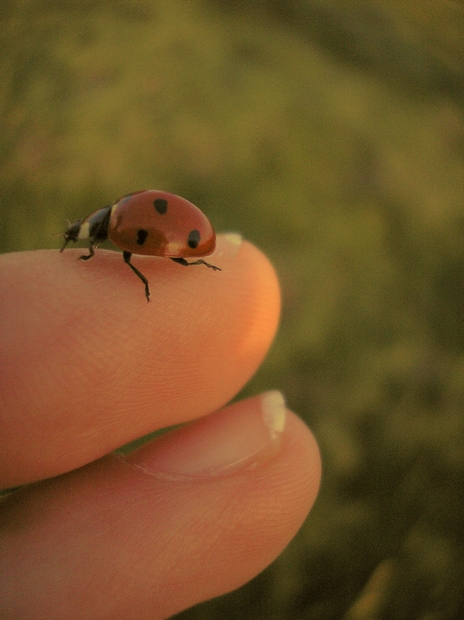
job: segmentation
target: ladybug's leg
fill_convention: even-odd
[[[222,271],[222,269],[218,267],[208,263],[202,259],[197,260],[193,262],[189,262],[183,258],[171,258],[173,261],[184,266],[189,266],[203,264],[208,267],[211,268],[216,271],[217,270]]]
[[[150,293],[148,280],[145,277],[130,261],[132,253],[127,251],[123,251],[123,257],[124,261],[143,282],[145,286],[145,293],[148,303],[150,300]]]
[[[86,255],[82,255],[78,258],[81,260],[87,260],[91,258],[95,255],[94,246],[91,241],[89,244],[89,249],[90,253]]]

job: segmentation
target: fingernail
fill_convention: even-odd
[[[241,233],[232,232],[224,233],[217,236],[215,253],[213,255],[216,257],[228,257],[232,258],[238,255],[242,244],[243,239]]]
[[[125,458],[126,462],[148,474],[166,479],[205,478],[230,475],[239,470],[254,468],[276,454],[280,446],[280,438],[285,426],[286,412],[284,398],[280,392],[274,391],[229,406],[223,410],[168,433]]]

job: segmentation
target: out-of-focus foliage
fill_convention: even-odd
[[[82,216],[130,191],[154,186],[182,194],[205,210],[218,229],[240,230],[269,254],[281,276],[284,304],[281,330],[266,363],[244,393],[275,387],[284,389],[290,406],[311,425],[321,444],[324,461],[323,485],[316,507],[294,542],[274,565],[242,590],[180,615],[184,618],[348,619],[458,619],[464,616],[464,15],[462,2],[305,0],[137,0],[2,0],[0,7],[0,248],[8,251],[60,246],[51,233],[62,231],[64,219]]]

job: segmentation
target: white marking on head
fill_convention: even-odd
[[[90,225],[89,222],[84,222],[80,227],[78,235],[78,239],[88,239],[89,237],[89,229]]]

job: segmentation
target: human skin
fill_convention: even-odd
[[[260,365],[276,333],[281,299],[275,272],[265,256],[249,243],[237,244],[237,238],[219,235],[217,252],[207,260],[223,269],[218,273],[200,266],[184,268],[168,260],[134,255],[133,261],[149,280],[152,301],[147,303],[141,283],[116,252],[98,250],[95,257],[86,263],[77,260],[82,250],[28,252],[0,255],[0,488],[27,485],[3,499],[0,514],[0,617],[7,619],[112,619],[137,620],[166,618],[186,608],[239,587],[260,572],[276,558],[298,530],[316,498],[320,477],[320,458],[316,442],[306,425],[284,406],[280,394],[272,392],[227,405]],[[113,450],[152,431],[181,423],[188,423],[123,458]]]

